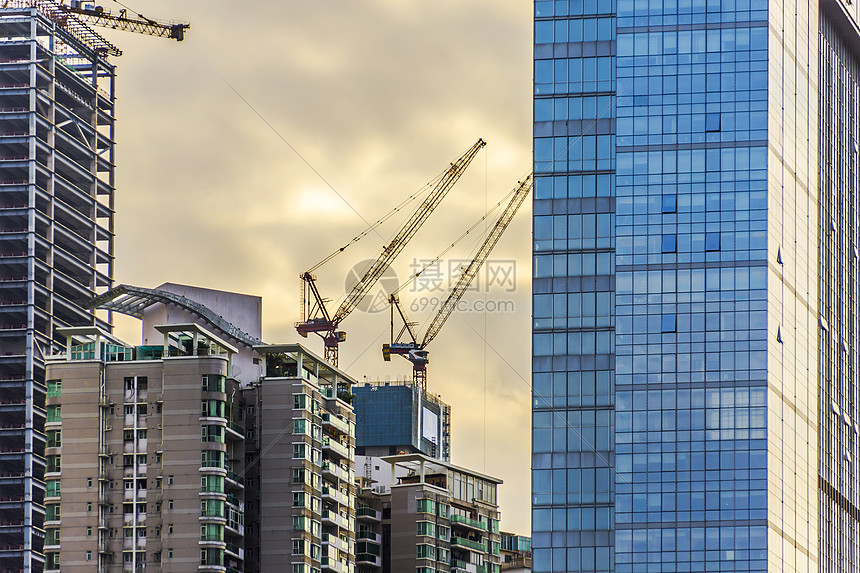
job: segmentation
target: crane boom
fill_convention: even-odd
[[[437,335],[476,276],[530,191],[533,185],[533,175],[529,174],[513,191],[509,202],[469,264],[461,275],[437,313],[432,320],[420,345],[396,294],[390,295],[389,300],[391,307],[391,344],[383,344],[383,356],[386,361],[390,360],[390,354],[398,354],[407,358],[413,365],[413,381],[426,391],[426,368],[429,361],[429,354],[426,347]],[[404,328],[396,338],[394,334],[394,307],[404,323]],[[400,336],[407,331],[411,339],[411,342],[400,342]]]
[[[298,333],[304,337],[311,333],[315,333],[323,337],[325,349],[325,359],[333,365],[337,366],[338,358],[338,344],[346,340],[346,332],[336,330],[338,325],[353,311],[383,274],[394,259],[414,236],[486,143],[481,138],[447,168],[445,172],[440,176],[427,196],[367,270],[346,297],[335,313],[329,314],[326,304],[326,300],[322,298],[316,286],[314,276],[308,271],[300,275],[303,285],[301,321],[295,325]]]
[[[507,227],[532,188],[532,175],[530,174],[518,186],[505,210],[499,218],[474,257],[462,274],[435,316],[424,336],[421,346],[425,347],[433,340],[447,320],[468,288]]]
[[[351,313],[405,246],[414,236],[433,211],[457,181],[476,155],[486,144],[481,138],[476,143],[456,161],[450,167],[434,188],[402,227],[394,238],[382,249],[381,253],[348,295],[331,318],[336,325]]]
[[[73,1],[71,7],[63,4],[59,6],[62,11],[73,14],[81,20],[87,23],[104,27],[149,35],[158,37],[171,38],[182,42],[186,30],[191,27],[188,23],[180,22],[162,22],[137,14],[135,18],[128,16],[127,11],[122,9],[117,15],[105,10],[100,6],[89,7]]]

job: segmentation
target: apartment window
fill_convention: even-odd
[[[53,380],[47,380],[47,397],[57,397],[61,396],[61,380],[57,379]]]
[[[87,512],[91,512],[92,510],[92,504],[91,502],[87,502],[86,506],[86,510]]]
[[[293,544],[292,555],[305,555],[305,540],[301,539],[293,539]]]
[[[173,534],[174,528],[172,524],[171,524],[169,525],[168,526],[168,534],[171,535]]]
[[[168,554],[168,558],[172,558],[173,556],[173,551],[172,549],[168,549],[167,554]]]
[[[171,510],[174,508],[174,504],[173,500],[168,500],[168,509]]]
[[[305,505],[305,492],[293,492],[293,507],[301,507]]]
[[[61,405],[52,405],[47,407],[47,422],[61,422]]]
[[[422,498],[417,500],[417,513],[427,513],[436,514],[436,502],[431,499]]]
[[[88,488],[92,487],[93,483],[93,479],[91,478],[87,478],[87,486]]]
[[[168,485],[173,485],[174,480],[174,476],[173,475],[169,475],[168,478]]]
[[[62,444],[61,434],[61,430],[50,430],[46,432],[47,438],[47,447],[60,447]]]
[[[297,419],[293,421],[293,434],[307,434],[308,425],[308,421],[303,419]]]
[[[305,459],[306,457],[307,445],[302,443],[293,444],[293,459]]]
[[[134,410],[135,412],[134,406],[133,404],[129,404],[124,406],[124,411],[125,415],[134,415]]]
[[[128,390],[133,390],[135,387],[134,382],[134,378],[132,377],[126,377],[125,379],[124,377],[125,389]]]
[[[305,470],[302,468],[293,468],[292,473],[292,479],[293,483],[304,483],[305,479]]]
[[[92,536],[92,527],[89,527],[89,525],[86,529],[86,534],[88,537]]]
[[[86,561],[91,561],[92,559],[92,551],[86,551],[85,557]]]
[[[430,559],[435,560],[436,556],[435,548],[433,545],[425,544],[417,544],[416,547],[416,557],[419,559]]]
[[[162,461],[162,455],[160,452],[156,452],[155,457],[155,463],[160,464]]]
[[[156,413],[162,413],[162,403],[160,402],[156,402]]]
[[[309,401],[309,396],[302,394],[295,394],[294,397],[294,409],[306,409],[308,405]]]

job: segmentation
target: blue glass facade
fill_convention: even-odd
[[[450,406],[434,395],[423,393],[418,385],[408,382],[382,383],[355,385],[352,390],[355,396],[353,403],[356,420],[356,451],[358,455],[379,456],[394,455],[399,452],[410,453],[421,453],[446,461],[450,461]]]
[[[825,49],[839,37],[816,2],[775,3],[764,0],[568,0],[535,2],[534,91],[533,444],[533,571],[538,572],[848,571],[857,564],[858,485],[848,466],[857,456],[855,412],[860,396],[855,384],[857,315],[856,216],[858,69],[849,47]],[[831,457],[845,479],[826,482],[841,492],[828,497],[823,479]],[[843,82],[826,94],[824,78],[829,73]],[[825,520],[841,521],[827,542]],[[840,193],[827,195],[835,185],[827,177],[844,179]]]

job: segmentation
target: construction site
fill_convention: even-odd
[[[339,347],[347,342],[348,318],[360,307],[487,143],[479,139],[426,185],[396,202],[396,207],[302,274],[297,335],[321,341],[320,358],[298,345],[268,345],[261,340],[260,299],[230,293],[218,295],[175,285],[156,290],[115,284],[116,140],[116,58],[124,52],[97,30],[105,28],[183,42],[191,24],[150,18],[125,7],[115,10],[81,1],[0,0],[0,496],[0,572],[188,570],[233,572],[269,571],[289,560],[293,573],[394,571],[379,522],[392,510],[369,467],[389,455],[392,473],[403,470],[403,484],[424,484],[424,458],[439,461],[438,471],[464,477],[469,471],[449,465],[451,410],[428,384],[429,346],[453,313],[533,187],[530,173],[429,264],[433,264],[466,238],[480,240],[424,328],[410,318],[400,292],[427,269],[419,270],[387,296],[389,339],[375,354],[381,363],[398,354],[408,361],[412,374],[403,382],[429,414],[406,422],[419,437],[401,444],[378,439],[367,451],[367,475],[359,476],[353,459],[357,448],[351,386],[358,384],[339,370]],[[457,527],[461,538],[444,538],[416,560],[414,546],[426,532],[395,551],[408,567],[474,572],[500,570],[496,478],[473,474],[493,491],[491,503],[475,506],[460,492],[436,499],[460,517],[440,514],[439,531]],[[167,418],[162,410],[174,357],[199,357],[203,387],[182,398],[204,401],[202,468],[171,469],[167,432],[186,432],[185,418]],[[351,257],[349,247],[405,213],[410,213],[374,258],[357,267],[358,281],[339,298],[330,296],[329,261]],[[263,439],[281,440],[284,434],[262,423],[262,411],[277,417],[292,404],[292,396],[274,388],[307,393],[315,406],[290,425],[308,434],[273,453]],[[143,345],[126,344],[113,334],[116,316],[144,320]],[[293,509],[281,514],[265,482],[276,474],[292,475],[292,485],[276,490]],[[265,404],[261,403],[263,379],[293,380],[283,387],[268,381]],[[102,365],[85,373],[72,363],[89,360]],[[293,457],[307,443],[308,459],[297,467]],[[108,378],[105,368],[112,362],[129,362]],[[161,362],[157,368],[134,369],[138,361]],[[183,436],[192,449],[200,450],[199,436]],[[80,396],[61,377],[83,384]],[[174,505],[189,515],[170,518]],[[170,494],[182,482],[189,492]]]

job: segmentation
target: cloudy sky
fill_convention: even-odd
[[[402,281],[416,261],[433,258],[504,195],[530,168],[531,3],[520,0],[322,0],[314,1],[139,0],[130,7],[154,18],[187,20],[193,25],[184,43],[107,30],[103,34],[125,51],[118,64],[116,282],[151,287],[171,281],[262,296],[266,342],[302,342],[322,354],[320,339],[301,340],[292,326],[299,318],[299,274],[358,233],[433,178],[480,137],[489,143],[393,267]],[[428,387],[453,406],[453,462],[502,478],[503,529],[529,533],[529,355],[530,205],[527,201],[493,254],[499,272],[508,273],[515,263],[516,285],[486,284],[465,296],[470,308],[475,301],[514,307],[514,312],[464,312],[453,315],[432,345]],[[342,324],[350,339],[341,347],[340,364],[359,380],[411,376],[411,366],[402,358],[383,363],[379,346],[389,338],[388,314],[357,311]],[[375,255],[405,217],[399,217],[316,271],[323,295],[339,301],[351,265]],[[414,319],[426,323],[433,303],[446,295],[448,267],[469,256],[477,238],[471,237],[452,250],[442,264],[441,289],[428,281],[402,290],[403,303]],[[137,324],[122,321],[118,334],[135,342],[140,337]],[[105,9],[118,9],[117,4],[104,0]]]

